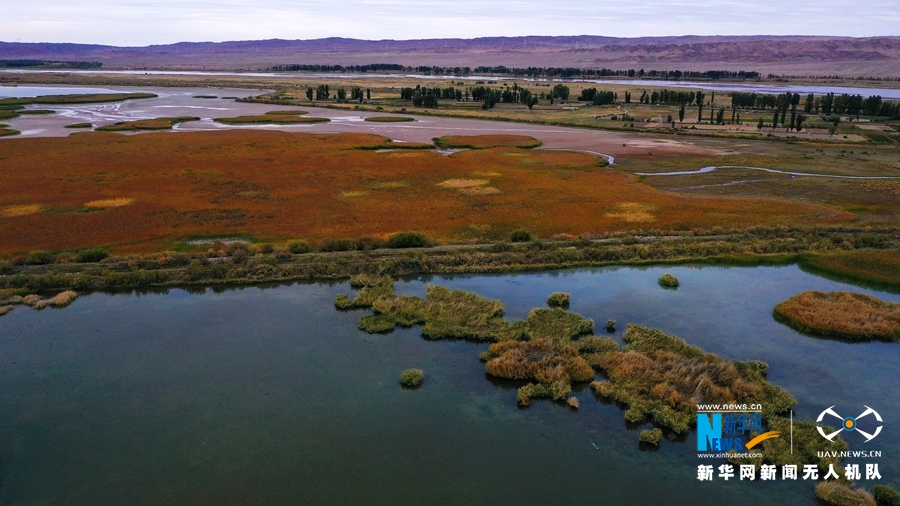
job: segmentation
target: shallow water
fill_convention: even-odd
[[[178,289],[162,293],[88,295],[64,310],[17,308],[0,321],[0,504],[596,504],[704,504],[726,495],[733,504],[814,504],[811,482],[697,482],[694,433],[683,442],[664,441],[658,452],[641,452],[636,441],[640,427],[627,426],[621,408],[597,401],[586,387],[575,392],[582,405],[578,412],[544,400],[527,409],[517,407],[514,382],[490,381],[477,357],[486,344],[425,341],[416,328],[369,336],[356,328],[365,311],[339,312],[331,304],[336,293],[351,291],[344,282],[190,292]],[[804,290],[854,289],[898,302],[900,295],[860,289],[807,274],[793,266],[747,268],[696,267],[583,269],[538,273],[421,278],[398,282],[398,292],[422,295],[428,282],[472,291],[504,301],[509,318],[522,318],[555,290],[572,293],[572,310],[601,322],[615,318],[622,330],[626,321],[657,327],[728,358],[764,360],[770,364],[770,380],[797,396],[796,417],[810,419],[833,403],[840,414],[861,412],[866,403],[885,418],[885,431],[865,449],[883,449],[886,457],[878,461],[886,483],[900,486],[900,445],[892,435],[900,409],[892,384],[900,374],[900,344],[851,344],[805,337],[772,320],[773,304]],[[399,372],[412,366],[424,369],[427,382],[418,390],[398,386]],[[678,290],[661,290],[655,279],[669,271],[682,281]],[[864,448],[850,433],[851,449]]]

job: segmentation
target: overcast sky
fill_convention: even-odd
[[[215,41],[269,39],[310,39],[336,36],[369,39],[467,38],[486,36],[558,35],[600,35],[625,37],[676,35],[836,35],[853,36],[900,35],[900,0],[572,0],[565,2],[541,0],[511,0],[492,2],[465,0],[345,0],[338,2],[318,0],[291,1],[283,0],[240,1],[228,0],[0,0],[0,19],[4,20],[0,40],[11,42],[71,42],[137,46],[188,41]]]

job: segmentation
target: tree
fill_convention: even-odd
[[[558,84],[553,87],[553,95],[563,100],[568,100],[569,95],[570,91],[566,85]]]
[[[805,121],[806,117],[804,114],[799,114],[796,119],[796,122],[795,127],[797,132],[800,132],[802,129],[802,123]]]
[[[813,93],[809,93],[806,98],[806,99],[804,107],[804,112],[809,113],[813,111],[813,109],[815,102],[815,98]]]
[[[757,125],[757,129],[760,130],[763,128],[764,124],[762,117],[760,117],[758,122]]]
[[[779,113],[778,109],[776,109],[774,113],[773,123],[772,125],[773,131],[776,127],[777,128]]]
[[[306,91],[306,96],[309,101],[312,101],[313,99],[313,89],[310,87],[308,87]]]
[[[371,93],[370,89],[367,88],[366,93],[366,99],[369,100],[371,99]]]
[[[704,93],[701,91],[697,91],[695,99],[698,106],[698,123],[702,122],[703,103],[704,97]]]
[[[631,93],[627,91],[625,93],[624,99],[626,104],[629,104],[631,101]]]
[[[683,122],[683,121],[685,114],[685,105],[683,102],[679,111],[679,122]]]
[[[725,108],[721,107],[718,112],[717,115],[716,120],[717,124],[724,124],[724,120]]]

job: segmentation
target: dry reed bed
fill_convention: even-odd
[[[828,254],[811,256],[803,258],[800,265],[816,272],[844,279],[863,281],[867,283],[900,291],[900,250],[896,249],[861,249]]]
[[[60,293],[50,298],[46,299],[39,295],[35,294],[31,294],[24,296],[15,296],[4,299],[0,299],[0,316],[4,315],[10,311],[16,305],[25,305],[33,308],[39,310],[49,307],[65,307],[72,303],[78,296],[77,292],[69,290]]]
[[[889,303],[865,294],[846,292],[829,292],[809,291],[794,296],[774,307],[773,314],[776,320],[804,333],[861,341],[876,340],[892,341],[900,339],[900,304]]]
[[[0,201],[4,206],[37,205],[49,212],[0,219],[0,256],[38,249],[58,250],[107,245],[120,252],[147,252],[163,250],[188,235],[222,235],[246,233],[269,238],[301,237],[315,243],[327,238],[383,237],[402,230],[417,230],[440,242],[480,242],[505,239],[511,230],[524,227],[544,238],[563,233],[575,235],[656,228],[738,227],[827,223],[842,218],[820,219],[831,212],[821,206],[782,200],[689,197],[655,190],[636,182],[633,176],[597,168],[597,158],[581,153],[500,148],[459,153],[450,157],[423,151],[379,153],[353,148],[385,145],[384,137],[360,134],[323,135],[245,130],[218,132],[183,132],[178,135],[152,134],[122,137],[109,133],[86,133],[70,138],[26,138],[4,141],[4,160],[0,161]],[[477,173],[502,173],[495,184],[502,194],[468,195],[437,185],[445,180],[470,179]],[[657,209],[653,223],[634,223],[608,214],[623,202],[645,203]],[[77,212],[85,202],[125,197],[136,199],[133,205],[94,212]],[[400,180],[407,186],[376,191],[377,185]],[[367,195],[349,199],[339,197],[343,192],[370,191]]]

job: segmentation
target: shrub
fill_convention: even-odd
[[[323,252],[350,251],[355,249],[355,243],[349,239],[338,239],[326,238],[319,244],[318,249]]]
[[[429,241],[425,235],[417,232],[400,232],[389,237],[386,245],[390,248],[404,248],[425,247],[429,246]]]
[[[13,267],[12,263],[8,262],[0,262],[0,275],[5,275],[10,274],[12,273],[14,268]]]
[[[28,253],[25,257],[25,264],[32,265],[39,265],[50,264],[55,260],[55,256],[51,253],[47,251],[41,250],[36,250]]]
[[[363,251],[368,251],[380,248],[383,244],[381,242],[369,236],[365,236],[360,238],[356,240],[357,248]]]
[[[550,295],[547,302],[550,307],[569,307],[570,295],[571,294],[563,292],[555,292]]]
[[[658,428],[654,428],[649,430],[644,430],[640,433],[639,438],[639,442],[658,446],[660,440],[662,436],[662,431]]]
[[[882,485],[875,485],[873,488],[873,495],[879,506],[900,506],[900,493],[888,486]]]
[[[287,250],[294,254],[301,254],[310,252],[312,249],[311,245],[307,242],[303,240],[291,240],[286,245]]]
[[[110,256],[109,254],[105,249],[99,248],[87,248],[79,251],[76,256],[77,263],[96,263]]]
[[[838,506],[875,506],[876,503],[873,497],[865,491],[852,489],[849,485],[836,481],[822,481],[816,487],[815,494],[818,499],[829,505]]]
[[[517,229],[510,233],[509,240],[511,242],[530,242],[533,238],[532,234],[528,230],[524,229]]]
[[[658,280],[659,285],[665,288],[676,288],[679,286],[679,282],[677,278],[672,275],[667,273],[660,277]]]
[[[274,252],[274,246],[270,243],[265,243],[258,246],[260,247],[260,251],[264,254],[270,254]]]
[[[614,331],[615,329],[616,321],[611,319],[609,319],[606,324],[605,328],[609,331]]]
[[[403,386],[410,387],[417,387],[421,385],[424,379],[424,375],[422,369],[407,369],[401,373],[400,378],[400,382]]]

